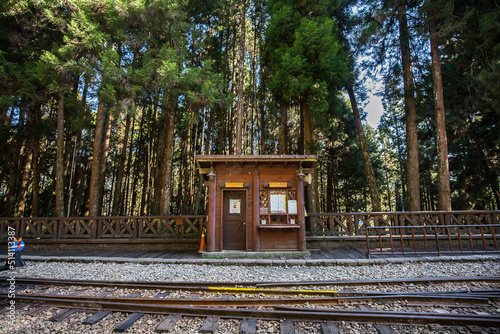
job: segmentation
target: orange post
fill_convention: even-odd
[[[205,235],[203,231],[202,233],[200,245],[199,251],[197,252],[202,253],[204,250],[205,252],[206,246]]]

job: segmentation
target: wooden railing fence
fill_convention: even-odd
[[[425,233],[432,233],[435,240],[454,240],[452,252],[461,247],[460,240],[471,239],[487,240],[482,244],[487,244],[489,248],[481,247],[490,252],[492,246],[498,251],[497,237],[500,233],[500,211],[452,211],[450,212],[395,212],[373,213],[309,213],[308,218],[308,228],[311,239],[317,238],[337,240],[342,239],[350,240],[354,239],[361,240],[366,238],[368,253],[375,254],[379,252],[386,254],[389,247],[391,253],[406,252],[409,247],[415,252],[420,251],[422,247],[417,247],[415,242],[422,241],[425,249],[427,241]],[[199,238],[208,218],[204,215],[191,216],[146,216],[124,217],[84,217],[62,218],[0,218],[0,240],[4,241],[9,238],[8,231],[15,231],[15,238],[49,240],[117,240],[151,240],[191,240]],[[463,233],[456,226],[467,227],[468,233]],[[401,242],[401,247],[396,247],[395,239]],[[377,247],[370,251],[371,245]],[[451,228],[443,229],[443,225]],[[468,250],[475,246],[467,246]]]
[[[362,236],[378,234],[378,231],[371,229],[367,229],[367,227],[425,226],[456,225],[467,225],[496,224],[500,224],[500,211],[434,211],[430,212],[393,212],[371,213],[312,213],[308,214],[310,236]]]
[[[7,239],[9,230],[15,229],[15,237],[26,239],[64,240],[79,239],[149,239],[153,238],[162,239],[195,239],[200,237],[207,217],[203,215],[191,216],[146,216],[124,217],[83,217],[61,218],[0,218],[0,239]]]
[[[412,226],[398,227],[394,226],[376,227],[366,227],[370,232],[376,232],[375,236],[366,233],[366,241],[367,249],[366,256],[368,259],[372,255],[433,254],[474,253],[496,253],[500,252],[499,246],[500,228],[500,224],[476,224],[472,225],[440,225]]]

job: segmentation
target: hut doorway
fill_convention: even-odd
[[[246,191],[242,190],[236,191],[230,190],[232,191],[224,191],[223,200],[223,249],[228,250],[245,250],[246,248]]]

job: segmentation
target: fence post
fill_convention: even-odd
[[[435,235],[436,249],[437,247],[438,256],[441,256],[439,244],[439,242],[437,228],[436,226],[434,229]]]
[[[366,236],[366,243],[367,247],[366,256],[367,259],[370,259],[370,253],[369,236],[369,230],[367,226],[366,233],[365,232]]]
[[[498,246],[495,233],[494,228],[493,226],[490,226],[490,230],[492,235],[493,241],[494,239],[495,250],[498,251]]]
[[[183,218],[176,218],[175,221],[176,221],[177,237],[180,238],[184,238],[184,222]]]
[[[54,239],[54,240],[58,238],[58,226],[57,221],[54,221],[52,229],[52,239]]]
[[[60,218],[55,218],[55,225],[57,228],[57,239],[59,240],[63,239],[63,224],[61,222]]]
[[[484,227],[480,226],[481,233],[483,245],[485,252],[489,251],[487,249],[487,248],[484,232],[483,228]]]
[[[311,236],[315,236],[316,235],[315,222],[315,217],[313,216],[309,216],[309,220],[310,230]]]
[[[353,222],[354,218],[353,220],[353,216],[351,213],[349,216],[348,214],[349,220],[349,226],[348,224],[349,231],[348,231],[350,236],[354,235],[353,234],[353,224],[354,224]]]
[[[140,233],[141,230],[142,232],[142,227],[141,225],[139,229],[139,223],[137,218],[135,218],[133,219],[133,223],[134,229],[133,238],[136,239],[139,237]]]
[[[101,238],[102,228],[102,223],[100,219],[95,219],[93,224],[95,231],[94,235],[95,235],[97,239],[99,239]]]

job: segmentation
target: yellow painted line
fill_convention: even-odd
[[[291,293],[297,293],[318,294],[328,294],[335,293],[338,291],[320,290],[293,290],[271,289],[249,288],[239,288],[219,287],[208,287],[209,290],[217,291],[240,292],[244,292],[263,293],[268,292]]]

